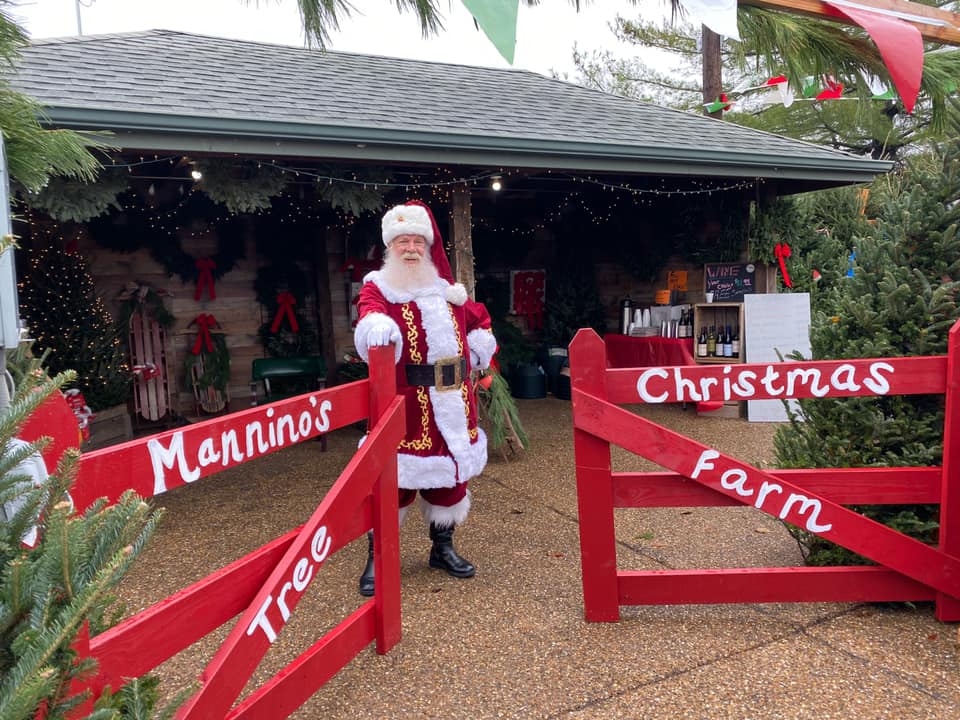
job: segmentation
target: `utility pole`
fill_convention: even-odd
[[[704,106],[718,99],[722,92],[721,37],[703,24],[701,36],[702,68],[702,82],[703,100]],[[721,118],[724,111],[718,109],[712,113],[704,109],[704,114],[712,117]]]

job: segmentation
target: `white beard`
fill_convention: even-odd
[[[440,277],[429,255],[425,254],[415,266],[407,266],[401,258],[392,252],[387,252],[381,272],[381,276],[388,286],[396,290],[407,292],[433,287]]]

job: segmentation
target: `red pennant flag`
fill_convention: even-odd
[[[819,101],[826,100],[839,99],[842,95],[844,88],[843,84],[837,82],[831,77],[826,77],[825,80],[827,88],[816,95],[815,99]]]
[[[923,67],[923,38],[918,28],[898,18],[873,12],[864,7],[828,0],[824,0],[826,4],[867,31],[875,43],[887,68],[908,113],[912,113],[918,96]]]

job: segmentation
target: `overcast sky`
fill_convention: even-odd
[[[49,0],[22,0],[13,12],[33,38],[58,37],[78,34],[77,6],[84,35],[152,29],[168,29],[298,46],[304,45],[299,16],[294,0],[263,0],[246,3],[240,0]],[[443,3],[445,32],[425,40],[420,38],[419,27],[412,14],[399,15],[392,0],[351,0],[358,12],[342,23],[342,30],[334,34],[331,49],[484,66],[508,67],[483,34],[475,29],[471,18],[459,0]],[[618,44],[608,26],[618,12],[636,18],[642,11],[623,0],[598,0],[584,5],[578,15],[566,0],[546,0],[536,7],[528,9],[521,4],[514,66],[548,74],[551,70],[573,72],[572,51],[575,42],[581,50],[610,49],[626,55],[637,51]],[[648,0],[641,4],[646,15],[658,19],[669,13],[667,0]]]

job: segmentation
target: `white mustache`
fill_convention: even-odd
[[[420,260],[421,256],[415,252],[405,252],[402,256],[402,260]]]

